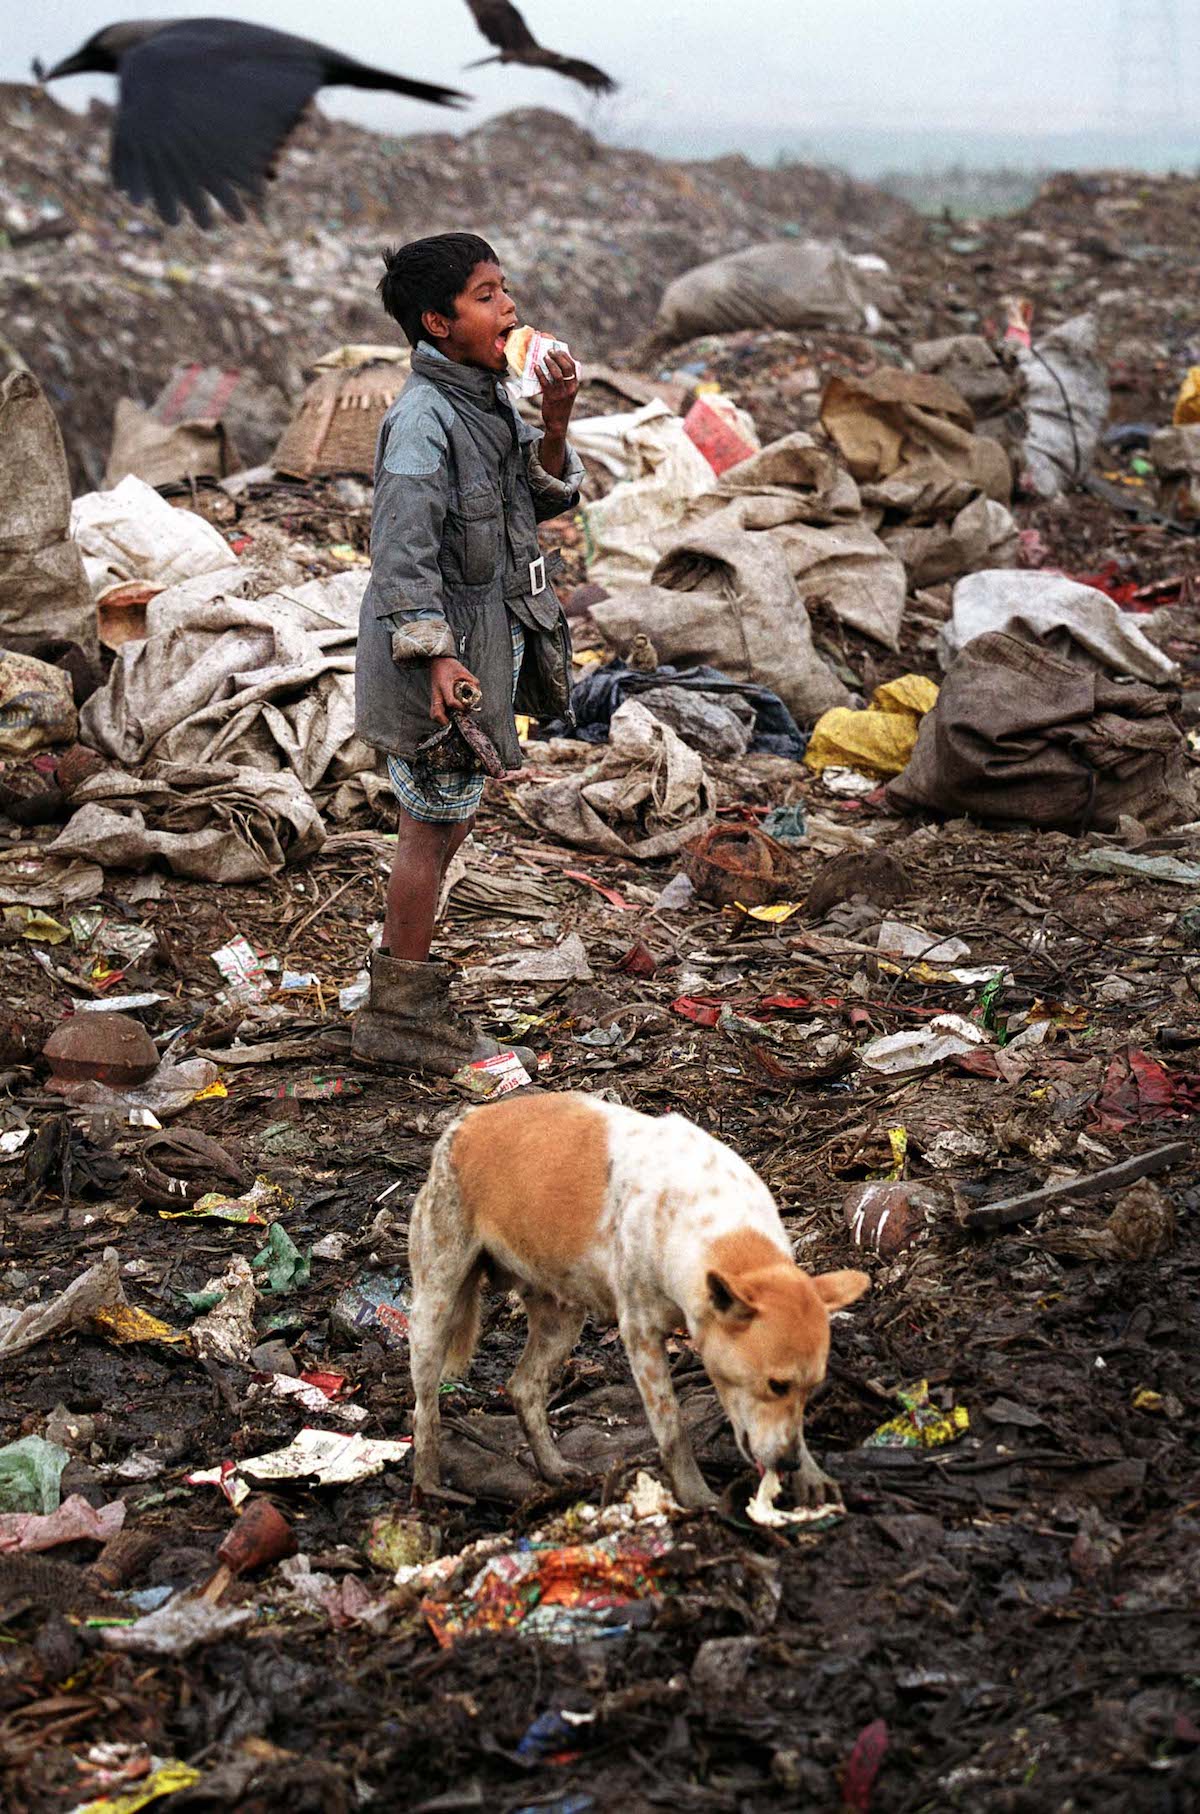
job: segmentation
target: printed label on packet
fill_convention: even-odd
[[[236,1000],[261,999],[271,991],[272,983],[265,973],[261,958],[244,936],[238,935],[225,946],[211,953],[211,958],[225,981],[231,986],[228,993]]]
[[[531,1078],[514,1051],[507,1050],[462,1067],[453,1079],[466,1093],[479,1100],[492,1100],[530,1084]]]
[[[568,344],[552,336],[534,330],[531,335],[520,375],[508,378],[507,382],[510,394],[520,398],[531,398],[537,396],[542,389],[538,376],[538,367],[548,354],[554,352],[570,353]]]

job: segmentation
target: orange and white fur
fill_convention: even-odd
[[[445,1374],[464,1372],[477,1345],[484,1279],[520,1294],[528,1317],[528,1339],[507,1389],[541,1476],[558,1483],[575,1473],[555,1447],[546,1409],[551,1379],[575,1346],[586,1316],[617,1324],[677,1501],[692,1509],[717,1503],[700,1474],[673,1390],[663,1342],[683,1322],[728,1415],[743,1457],[768,1471],[794,1471],[797,1499],[818,1506],[838,1492],[809,1455],[803,1430],[806,1400],[824,1378],[830,1341],[829,1313],[856,1300],[869,1287],[867,1275],[850,1269],[813,1277],[796,1265],[776,1206],[765,1184],[727,1147],[677,1114],[657,1119],[582,1093],[519,1096],[469,1110],[441,1135],[413,1212],[409,1241],[413,1288],[409,1330],[414,1391],[414,1488],[426,1492],[439,1484],[439,1386]]]

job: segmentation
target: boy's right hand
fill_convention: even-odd
[[[483,691],[472,673],[454,657],[436,657],[430,662],[431,682],[430,718],[442,727],[448,725],[450,712],[463,709],[455,697],[455,688],[464,680],[477,694]]]

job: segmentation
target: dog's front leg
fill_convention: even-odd
[[[808,1448],[802,1426],[799,1436],[800,1462],[792,1477],[792,1486],[797,1505],[814,1509],[827,1504],[842,1505],[842,1493],[837,1483],[818,1466]]]
[[[660,1449],[675,1497],[686,1509],[703,1510],[719,1503],[700,1473],[675,1394],[664,1349],[662,1331],[634,1313],[620,1317],[620,1331],[650,1427]]]

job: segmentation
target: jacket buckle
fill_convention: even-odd
[[[536,559],[530,562],[528,567],[530,592],[531,596],[536,596],[546,590],[547,584],[545,558],[542,554]]]

